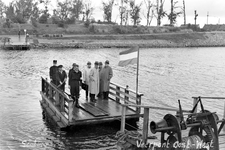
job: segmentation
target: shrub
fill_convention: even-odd
[[[116,33],[123,34],[126,32],[124,31],[119,27],[121,26],[114,26],[113,28]]]
[[[90,21],[88,19],[84,24],[84,25],[87,29],[90,25]]]
[[[43,24],[47,24],[48,19],[48,15],[44,14],[40,16],[42,17],[39,18],[39,23]]]
[[[58,23],[58,27],[64,28],[65,26],[65,25],[64,21],[59,21]]]
[[[95,33],[95,29],[93,25],[91,26],[90,26],[89,30],[90,32]]]
[[[12,26],[10,20],[7,18],[5,23],[3,24],[3,28],[11,28]]]

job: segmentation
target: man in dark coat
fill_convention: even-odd
[[[101,74],[102,80],[102,84],[103,88],[102,86],[103,90],[102,88],[103,92],[103,97],[104,99],[108,99],[109,91],[109,87],[110,81],[113,76],[113,72],[111,67],[109,66],[109,62],[107,59],[105,62],[105,65],[102,70],[102,76]]]
[[[72,98],[76,101],[76,105],[77,107],[79,106],[78,101],[80,95],[80,91],[82,83],[81,76],[82,78],[82,74],[80,70],[79,72],[79,67],[78,65],[74,63],[73,66],[73,67],[74,68],[70,69],[69,74],[69,85],[70,91]]]
[[[58,88],[62,90],[64,93],[65,89],[65,86],[67,78],[67,74],[66,73],[63,69],[63,66],[61,65],[58,66],[57,78],[58,84],[59,82]]]
[[[51,81],[51,82],[57,86],[58,86],[59,82],[58,84],[57,77],[58,68],[57,65],[57,60],[53,60],[53,66],[50,67],[50,72],[49,73]]]

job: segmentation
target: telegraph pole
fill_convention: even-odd
[[[196,26],[196,22],[198,15],[196,10],[194,11],[195,15],[194,19],[195,21],[195,30],[197,27]]]
[[[207,12],[207,26],[208,24],[209,12]]]

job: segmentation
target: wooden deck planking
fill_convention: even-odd
[[[112,100],[106,100],[98,99],[95,103],[93,102],[89,102],[83,99],[81,99],[80,102],[80,104],[83,108],[84,109],[80,108],[74,107],[73,114],[73,122],[76,123],[76,121],[80,121],[93,120],[107,118],[120,117],[121,115],[122,110],[122,106],[118,103]],[[102,115],[97,115],[97,116],[90,112],[90,110],[85,110],[83,106],[85,106],[86,105],[92,105],[92,108],[95,108],[95,111]],[[137,116],[136,112],[132,110],[128,109],[126,111],[126,115],[131,115]],[[88,107],[85,108],[88,109]],[[104,112],[104,116],[103,114]]]
[[[96,104],[97,107],[99,107],[105,111],[109,113],[109,116],[121,116],[122,108],[122,106],[118,103],[112,100],[98,100]],[[136,112],[132,110],[128,109],[126,111],[126,115],[132,115],[136,114]]]

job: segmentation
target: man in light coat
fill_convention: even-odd
[[[89,86],[90,82],[89,81],[90,77],[89,77],[91,69],[91,62],[87,62],[87,66],[85,66],[84,70],[83,75],[84,89],[86,93],[86,100],[88,100]]]
[[[104,99],[108,99],[109,91],[109,87],[110,81],[113,76],[113,72],[111,67],[109,66],[109,62],[107,59],[105,62],[105,65],[102,70],[102,81],[101,79],[103,86],[103,97]]]
[[[89,77],[90,77],[90,82],[89,86],[90,85],[89,89],[90,93],[91,101],[95,101],[97,98],[98,92],[99,94],[99,75],[98,62],[96,61],[94,65],[94,68],[91,69]]]

